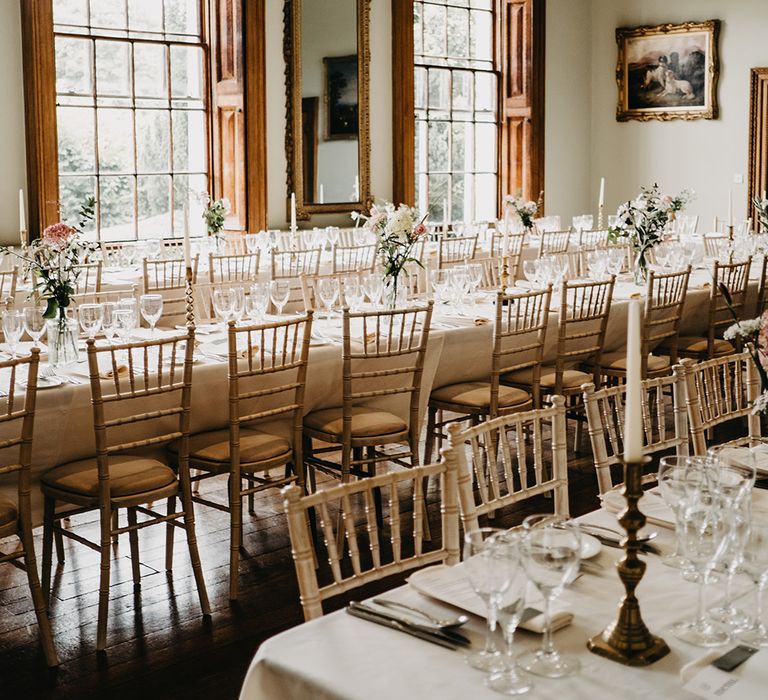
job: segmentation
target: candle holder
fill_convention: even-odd
[[[185,272],[185,316],[187,326],[193,326],[195,323],[193,286],[193,274],[191,266],[187,266]]]
[[[646,522],[644,514],[639,510],[638,503],[643,494],[641,482],[642,468],[651,461],[648,456],[637,462],[624,462],[624,485],[622,492],[627,502],[627,507],[621,514],[619,522],[628,534],[623,543],[626,555],[617,565],[618,573],[626,592],[620,604],[617,619],[602,632],[588,640],[587,645],[591,652],[629,666],[642,666],[649,665],[666,656],[670,650],[664,640],[650,632],[642,619],[639,603],[634,592],[645,574],[646,564],[638,556],[641,545],[636,535]]]
[[[509,272],[508,261],[509,259],[507,255],[502,256],[500,277],[502,293],[506,294],[507,287],[509,286]]]
[[[604,222],[604,205],[600,204],[598,208],[598,212],[597,227],[598,230],[602,230]]]
[[[733,242],[734,238],[734,225],[729,223],[728,228],[728,238],[730,242]]]

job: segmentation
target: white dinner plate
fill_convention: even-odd
[[[602,548],[602,545],[599,540],[595,537],[582,532],[581,535],[581,541],[582,545],[581,550],[581,559],[589,559],[599,554]]]
[[[54,388],[61,386],[66,382],[59,376],[38,376],[37,383],[37,389],[42,390]],[[26,380],[22,384],[26,389]]]

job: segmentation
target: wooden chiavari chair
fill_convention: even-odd
[[[678,342],[680,323],[686,298],[691,269],[689,265],[684,271],[661,274],[650,269],[647,280],[643,322],[641,328],[641,378],[665,376],[678,361]],[[602,369],[605,376],[621,380],[626,379],[626,349],[602,354]],[[655,348],[667,353],[667,355],[653,354]]]
[[[593,230],[581,230],[579,233],[579,238],[578,245],[581,250],[592,250],[606,248],[608,245],[608,229],[601,230],[595,229]]]
[[[139,290],[135,284],[130,287],[112,289],[96,292],[85,293],[72,295],[70,306],[75,309],[81,305],[87,303],[91,304],[113,302],[128,298],[132,298],[136,300],[138,309]]]
[[[301,250],[288,250],[284,251],[276,250],[271,251],[271,280],[283,279],[288,281],[290,286],[290,295],[284,310],[288,312],[303,310],[303,301],[301,281],[301,276],[317,276],[319,272],[321,251],[319,247]]]
[[[19,268],[15,266],[10,270],[0,272],[0,301],[4,301],[10,299],[15,299],[16,295]]]
[[[209,279],[210,283],[237,281],[255,281],[258,275],[260,252],[256,251],[251,253],[221,255],[209,254]]]
[[[643,380],[642,396],[644,440],[643,445],[643,455],[651,455],[674,449],[677,456],[687,456],[689,452],[689,436],[686,409],[686,391],[683,367],[676,364],[671,375]],[[584,402],[599,491],[601,495],[615,486],[611,470],[621,464],[624,450],[624,410],[626,394],[626,384],[595,390],[594,384],[590,383],[583,386]],[[644,484],[656,480],[656,472],[643,476]]]
[[[678,345],[678,352],[681,357],[687,357],[699,360],[710,359],[737,352],[737,348],[730,342],[722,338],[724,331],[735,322],[719,288],[721,283],[728,289],[732,300],[730,305],[738,318],[742,320],[747,294],[751,257],[744,261],[723,263],[715,259],[713,267],[713,280],[711,286],[708,313],[707,336],[679,336]]]
[[[544,230],[540,232],[539,247],[539,257],[559,253],[564,253],[568,251],[572,229],[570,228],[563,230]]]
[[[376,263],[376,244],[369,245],[341,246],[334,246],[333,251],[333,272],[337,273],[373,271]]]
[[[520,255],[526,239],[527,232],[525,231],[514,233],[506,233],[508,250],[508,255],[512,256],[516,255]],[[500,257],[503,252],[505,234],[495,229],[491,235],[490,253],[490,257]]]
[[[442,441],[444,427],[453,422],[471,420],[472,424],[502,415],[524,411],[540,404],[538,374],[540,368],[549,314],[551,287],[546,289],[522,294],[496,294],[496,314],[491,351],[491,374],[489,380],[457,383],[433,389],[430,395],[424,457],[425,464],[431,461],[435,437]],[[500,384],[499,376],[522,370],[531,370],[534,375],[529,390]],[[443,414],[443,419],[437,422],[438,411]],[[455,416],[446,420],[445,411]]]
[[[162,315],[160,321],[161,325],[172,325],[184,322],[185,318],[186,296],[186,271],[184,258],[175,258],[160,260],[149,260],[145,258],[143,262],[142,294],[154,293],[161,294],[164,299]],[[193,284],[197,283],[197,274],[199,255],[195,255],[192,259],[192,270]]]
[[[338,280],[339,284],[339,294],[334,306],[338,308],[343,308],[349,305],[345,295],[345,280],[355,281],[360,285],[363,273],[357,272],[349,272],[351,273],[339,274],[332,273],[313,275],[301,275],[302,300],[305,310],[312,310],[325,312],[325,306],[319,295],[318,286],[322,280]]]
[[[196,540],[188,461],[194,329],[190,328],[186,334],[167,338],[126,344],[97,346],[92,338],[86,342],[91,389],[96,452],[94,457],[63,464],[48,471],[40,478],[44,499],[43,568],[43,591],[47,598],[50,590],[53,533],[84,544],[100,554],[99,601],[96,650],[105,651],[109,600],[112,536],[129,533],[134,586],[140,584],[138,529],[165,522],[171,533],[174,526],[185,529],[194,577],[203,614],[211,615]],[[57,523],[63,516],[55,512],[57,504],[76,506],[66,516],[99,510],[100,537],[98,544]],[[176,471],[159,459],[153,448],[177,440],[180,445]],[[127,509],[127,527],[113,527],[113,514],[121,509]],[[144,506],[168,498],[168,512],[164,515]],[[166,570],[172,569],[173,541],[169,534],[166,555]],[[165,407],[140,413],[134,412],[154,400]],[[181,500],[182,510],[176,511],[176,498]],[[149,519],[137,522],[138,512]]]
[[[424,566],[441,563],[453,565],[459,562],[459,537],[456,471],[454,465],[443,462],[402,471],[392,472],[322,490],[303,497],[298,485],[288,486],[283,492],[293,556],[305,620],[323,616],[322,601],[374,581]],[[441,545],[435,545],[435,538],[428,541],[424,525],[427,520],[424,496],[424,484],[431,477],[439,477],[441,486]],[[317,515],[324,542],[316,554],[309,525],[309,514],[314,511]],[[386,525],[374,516],[374,500],[385,492],[387,500]],[[320,586],[315,561],[329,561],[332,582]],[[365,524],[356,524],[355,510],[365,514]],[[337,544],[345,538],[348,545],[348,556],[345,561],[345,549]]]
[[[411,467],[418,466],[419,408],[422,374],[432,312],[432,301],[427,306],[387,311],[352,313],[346,308],[343,313],[342,382],[342,402],[339,406],[312,411],[304,417],[304,456],[311,488],[315,488],[314,469],[339,476],[344,484],[351,476],[364,477],[374,476],[378,463],[391,462]],[[407,442],[408,448],[397,453],[382,453],[376,446]],[[341,464],[322,459],[317,455],[341,449]],[[403,418],[391,411],[406,401],[408,408],[407,417]],[[312,450],[312,439],[331,446]]]
[[[471,236],[451,236],[441,235],[438,241],[437,258],[437,265],[438,269],[453,265],[462,264],[468,260],[474,260],[476,254],[478,235],[476,234]]]
[[[563,252],[550,254],[544,256],[555,264],[562,267],[565,271],[564,275],[562,279],[572,280],[576,280],[587,276],[586,272],[588,268],[585,260],[587,253],[577,250]]]
[[[710,235],[703,235],[704,251],[705,256],[709,258],[720,258],[723,251],[723,248],[728,246],[729,240],[726,235]]]
[[[39,630],[40,638],[47,664],[52,667],[58,666],[59,662],[54,645],[43,592],[38,575],[31,516],[30,487],[30,474],[39,360],[39,349],[33,348],[29,357],[0,362],[0,369],[3,375],[3,397],[0,401],[0,422],[7,437],[0,442],[0,474],[18,474],[17,497],[15,501],[0,494],[0,540],[16,536],[20,543],[21,547],[10,553],[0,552],[0,563],[10,563],[22,569],[26,573]],[[16,384],[20,380],[26,381],[26,392],[18,392]],[[25,367],[27,371],[26,377],[21,376]]]
[[[756,317],[761,316],[768,307],[768,255],[765,254],[760,257],[758,266],[759,270],[758,291],[754,315]]]
[[[220,321],[216,315],[213,303],[213,297],[216,290],[225,289],[234,289],[239,288],[243,289],[244,295],[248,293],[249,289],[249,283],[241,281],[194,284],[193,291],[195,318],[196,324],[200,333],[202,325],[214,324]]]
[[[599,387],[602,373],[601,361],[608,316],[610,311],[615,279],[612,275],[609,280],[589,282],[563,282],[560,291],[560,306],[558,320],[558,335],[556,360],[554,365],[542,365],[539,369],[531,368],[504,374],[499,380],[504,384],[524,388],[533,387],[538,371],[540,388],[548,394],[564,396],[572,416],[577,420],[576,431],[576,449],[580,447],[582,431],[582,420],[581,385],[591,382]]]
[[[224,504],[193,494],[193,501],[230,513],[230,545],[229,600],[237,600],[239,549],[242,545],[242,499],[248,496],[250,513],[254,513],[254,493],[296,482],[302,494],[305,490],[302,454],[302,418],[312,320],[312,310],[306,316],[264,325],[238,326],[229,321],[228,345],[229,428],[193,434],[189,441],[189,465],[198,472],[191,480],[198,481],[227,474],[229,486],[228,503]],[[290,420],[290,426],[284,433],[265,421]],[[284,467],[284,476],[271,478],[268,471]],[[173,459],[179,447],[177,443],[172,446]],[[248,484],[243,489],[243,478]]]
[[[224,255],[229,256],[241,256],[247,254],[247,250],[244,233],[222,233],[220,234],[223,245]],[[258,269],[258,264],[255,268]]]
[[[760,417],[752,413],[753,406],[760,393],[759,378],[749,351],[695,363],[689,358],[682,360],[686,384],[686,400],[694,455],[705,455],[708,448],[706,434],[719,425],[738,418],[747,418],[749,439],[761,437]]]
[[[98,293],[101,289],[102,273],[102,261],[94,263],[90,263],[74,266],[79,275],[76,284],[76,294]]]
[[[515,506],[531,498],[544,494],[552,494],[555,514],[567,514],[569,510],[567,464],[567,446],[564,399],[553,395],[550,407],[502,416],[463,430],[456,424],[449,426],[450,444],[442,452],[445,462],[456,467],[462,523],[465,532],[478,529],[480,517],[494,515],[497,510],[510,506]],[[548,437],[551,450],[551,463],[546,465],[544,444]]]

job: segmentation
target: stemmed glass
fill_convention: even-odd
[[[466,268],[469,280],[469,289],[471,296],[473,306],[476,301],[476,297],[472,293],[473,290],[478,290],[483,280],[483,268],[481,264],[477,263],[467,263]]]
[[[246,299],[246,312],[248,317],[253,320],[259,322],[264,320],[270,297],[269,292],[269,285],[266,283],[254,283],[250,289],[250,293]]]
[[[142,316],[146,322],[150,325],[150,336],[154,338],[155,332],[155,327],[162,314],[163,306],[163,297],[159,294],[145,294],[140,296],[140,307]]]
[[[537,288],[539,284],[539,277],[538,260],[523,260],[523,272],[526,279],[530,284],[531,288]]]
[[[24,308],[23,312],[24,316],[24,326],[26,331],[32,339],[34,348],[39,348],[39,343],[42,336],[46,330],[45,320],[43,316],[44,309],[36,306]]]
[[[519,659],[519,663],[524,669],[541,676],[552,678],[562,677],[576,672],[580,667],[577,659],[560,655],[553,644],[551,624],[551,602],[577,574],[580,562],[581,538],[578,526],[563,516],[547,514],[529,516],[522,522],[527,535],[522,542],[523,563],[529,579],[542,594],[545,620],[544,636],[541,649],[536,652],[529,652]]]
[[[130,309],[118,308],[114,313],[115,328],[118,338],[122,344],[130,342],[133,328],[135,327],[135,318]]]
[[[383,289],[383,281],[381,276],[376,273],[372,272],[364,275],[362,279],[362,289],[372,305],[376,306],[380,303]]]
[[[281,316],[284,308],[290,297],[290,283],[286,280],[272,280],[270,283],[270,298],[272,302],[278,309],[277,315]]]
[[[499,556],[494,549],[494,538],[504,531],[496,528],[484,527],[466,532],[464,536],[464,566],[470,584],[477,595],[482,599],[486,606],[488,623],[484,649],[468,656],[467,661],[471,666],[480,670],[492,671],[497,665],[499,653],[495,644],[495,635],[500,597],[509,586],[513,568],[510,561]]]
[[[728,499],[709,487],[706,477],[696,479],[689,483],[682,510],[680,538],[685,559],[698,574],[698,586],[697,611],[694,619],[679,622],[672,627],[673,633],[682,640],[695,645],[707,647],[716,646],[727,643],[730,635],[726,630],[715,624],[707,617],[705,605],[705,587],[709,575],[722,558],[728,545],[731,528],[732,513]]]
[[[469,276],[467,270],[463,267],[454,267],[449,276],[449,282],[451,294],[456,305],[456,310],[459,315],[463,315],[463,302],[469,290],[470,282]]]
[[[339,280],[336,278],[323,278],[319,280],[317,287],[317,293],[327,310],[326,319],[330,321],[333,307],[339,296],[340,290]]]
[[[259,247],[258,234],[246,233],[245,236],[245,243],[246,249],[249,254],[253,254],[257,251]]]
[[[3,332],[11,353],[12,358],[16,359],[16,346],[24,330],[24,317],[22,312],[18,310],[8,310],[4,312],[2,322]]]
[[[103,310],[101,304],[85,303],[78,306],[78,316],[80,325],[83,331],[87,335],[89,339],[93,340],[101,328],[103,317]]]
[[[136,300],[135,298],[123,298],[118,300],[117,304],[118,306],[118,310],[124,310],[130,313],[131,324],[129,328],[132,329],[136,327],[138,319],[138,312]],[[129,343],[132,335],[132,330],[130,330],[126,339]],[[122,323],[128,323],[125,318]]]
[[[115,313],[118,308],[117,302],[105,302],[101,304],[102,310],[102,330],[107,341],[110,345],[116,333],[116,326]]]
[[[243,287],[234,287],[230,289],[232,297],[231,317],[236,323],[240,322],[245,314],[245,295]]]
[[[753,646],[768,646],[768,628],[763,622],[764,593],[768,582],[768,510],[752,506],[749,533],[745,543],[743,565],[743,569],[752,579],[755,584],[755,614],[751,625],[737,635],[741,640]]]
[[[342,279],[342,288],[344,303],[353,311],[359,309],[362,303],[363,297],[362,287],[357,276],[347,276]]]
[[[429,271],[429,279],[433,295],[435,303],[448,302],[448,296],[449,278],[448,271],[443,269],[435,269]]]
[[[213,308],[216,315],[222,322],[225,327],[227,323],[233,316],[233,309],[235,301],[231,288],[222,288],[214,290],[212,298]]]
[[[498,597],[498,618],[502,628],[505,642],[505,651],[504,664],[492,670],[486,682],[487,687],[506,695],[518,695],[529,691],[533,685],[529,676],[520,669],[515,660],[513,644],[515,632],[520,622],[526,603],[527,578],[521,562],[521,542],[525,535],[523,528],[516,528],[495,537],[495,554],[501,559],[507,561],[510,568],[510,584]]]

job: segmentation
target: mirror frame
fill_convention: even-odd
[[[287,190],[286,203],[287,221],[290,216],[290,193],[296,193],[296,220],[309,220],[312,214],[327,214],[365,210],[370,208],[372,201],[370,189],[370,148],[369,79],[370,51],[369,38],[370,0],[357,0],[358,111],[359,129],[358,139],[359,185],[360,200],[322,204],[305,202],[303,188],[302,123],[301,10],[303,1],[314,2],[318,0],[284,0],[284,42],[283,47],[285,64],[286,110],[285,145],[286,153],[286,176]]]

